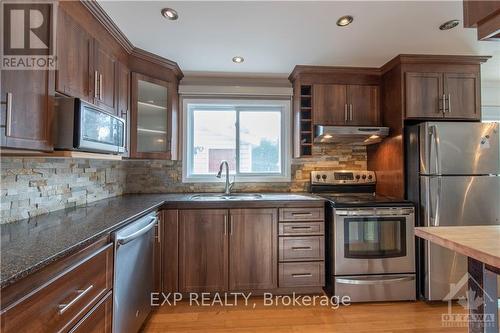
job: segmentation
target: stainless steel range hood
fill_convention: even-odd
[[[381,142],[383,138],[389,134],[389,127],[367,127],[345,126],[331,126],[315,125],[315,134],[314,143],[346,144],[344,145],[367,145]]]

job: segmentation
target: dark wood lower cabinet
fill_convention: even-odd
[[[112,325],[112,311],[113,301],[112,292],[109,292],[84,318],[73,327],[70,333],[111,333]]]
[[[230,210],[229,263],[229,290],[245,290],[272,289],[277,287],[277,209],[236,209]]]
[[[228,286],[228,211],[220,209],[203,210],[183,210],[179,211],[179,288],[181,292],[211,292],[227,290]]]

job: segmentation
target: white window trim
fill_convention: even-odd
[[[282,172],[280,175],[256,174],[247,175],[241,174],[236,175],[235,181],[240,183],[267,182],[291,182],[291,104],[290,100],[281,100],[239,99],[211,99],[183,98],[182,102],[183,144],[182,183],[208,183],[225,182],[225,177],[217,178],[213,175],[192,175],[188,174],[192,162],[190,152],[192,144],[192,134],[189,130],[191,126],[192,117],[188,107],[189,104],[225,104],[246,107],[267,106],[282,107],[281,128],[282,152],[281,150]]]

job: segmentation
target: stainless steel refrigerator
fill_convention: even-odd
[[[499,123],[441,122],[426,122],[408,127],[406,131],[406,172],[407,198],[418,205],[417,225],[430,227],[441,226],[500,225],[500,162]],[[429,300],[441,300],[448,296],[455,298],[463,295],[449,295],[450,285],[458,282],[467,271],[466,258],[451,251],[424,241],[419,241],[417,247],[417,273],[419,277],[418,287],[420,295]]]

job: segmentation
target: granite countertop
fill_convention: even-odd
[[[79,207],[57,211],[28,219],[0,225],[0,288],[3,288],[61,258],[73,253],[137,218],[154,210],[161,206],[172,207],[179,204],[184,208],[188,207],[197,208],[215,206],[223,204],[228,207],[241,207],[250,203],[266,206],[280,201],[289,202],[295,202],[322,201],[323,199],[308,194],[284,193],[262,194],[262,198],[254,200],[246,200],[230,201],[226,200],[204,201],[194,201],[189,198],[196,193],[187,194],[131,194],[98,201]]]

